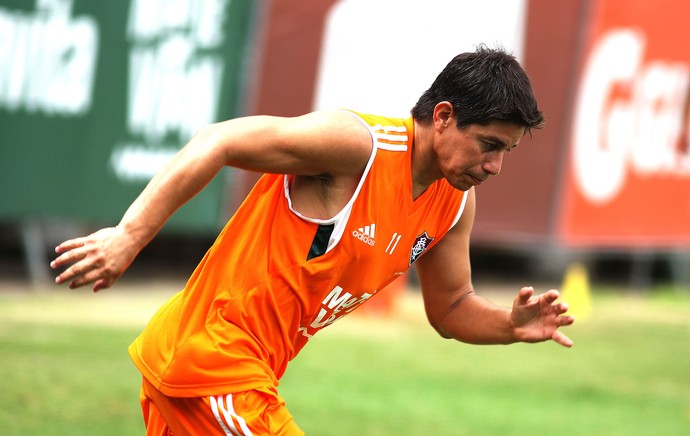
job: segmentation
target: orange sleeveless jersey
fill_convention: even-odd
[[[414,121],[353,113],[369,128],[373,139],[372,153],[356,191],[348,204],[337,216],[328,220],[309,219],[292,209],[289,194],[291,176],[264,174],[226,226],[191,276],[184,290],[172,297],[157,313],[129,349],[130,356],[143,375],[165,395],[180,397],[200,396],[249,390],[260,386],[277,385],[288,363],[317,332],[355,309],[408,269],[420,255],[439,241],[458,220],[466,202],[466,193],[455,189],[442,179],[434,183],[416,200],[412,200],[411,157]]]

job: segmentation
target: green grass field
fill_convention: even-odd
[[[593,290],[593,314],[568,330],[576,345],[569,350],[552,343],[478,347],[443,340],[426,324],[417,296],[408,294],[395,317],[379,318],[351,315],[320,333],[290,367],[279,389],[300,426],[310,435],[683,435],[690,430],[690,291],[659,291],[641,294],[620,294]],[[148,286],[115,288],[93,296],[88,291],[0,292],[0,435],[135,435],[144,433],[138,402],[140,377],[126,356],[126,348],[155,309],[170,293],[144,291]],[[503,293],[491,298],[502,305]]]

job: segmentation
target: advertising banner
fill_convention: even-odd
[[[628,246],[688,246],[690,242],[690,150],[687,145],[690,138],[690,43],[690,30],[685,21],[690,15],[690,2],[679,0],[598,0],[591,3],[573,109],[572,125],[570,129],[561,207],[559,211],[559,236],[566,245],[623,247]]]
[[[52,0],[20,1],[0,0],[0,168],[0,218],[56,217],[98,221],[115,224],[126,208],[160,167],[185,144],[196,130],[203,125],[238,115],[242,98],[242,86],[248,39],[253,23],[251,0],[180,0],[176,1],[146,0],[100,2],[85,0]],[[223,199],[223,182],[218,178],[173,218],[170,225],[188,229],[217,228]]]

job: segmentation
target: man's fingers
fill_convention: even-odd
[[[88,270],[81,262],[73,265],[68,268],[56,277],[55,282],[56,284],[60,284],[71,281],[70,287],[73,287],[74,282]]]
[[[94,284],[92,289],[94,293],[99,291],[103,289],[109,288],[112,284],[113,280],[112,280],[104,278],[97,280]]]
[[[83,246],[78,246],[80,247],[65,252],[59,256],[50,263],[50,268],[56,269],[61,267],[67,264],[78,262],[82,260],[86,257],[87,253]]]
[[[532,296],[534,296],[535,291],[533,287],[529,286],[521,288],[521,289],[518,295],[518,299],[520,303],[527,304]],[[548,304],[554,303],[560,296],[559,291],[555,289],[552,289],[538,296],[544,302]]]
[[[71,263],[72,265],[56,277],[55,282],[58,284],[71,281],[70,287],[77,287],[87,283],[82,281],[84,277],[92,277],[89,282],[95,280],[92,273],[96,271],[97,275],[102,265],[102,259],[94,256],[88,257],[88,252],[83,249],[77,249],[66,253],[61,256],[52,263],[51,267],[56,268]]]
[[[575,320],[576,319],[572,316],[559,316],[558,318],[557,316],[558,325],[562,327],[563,326],[569,326],[573,324]]]
[[[518,297],[519,301],[523,304],[527,303],[534,293],[534,288],[530,286],[526,287],[521,288],[519,294],[518,292]]]
[[[58,256],[49,264],[52,269],[65,269],[55,279],[56,284],[69,283],[69,288],[76,288],[93,283],[94,292],[111,286],[123,272],[118,259],[119,253],[110,251],[108,247],[117,241],[117,228],[105,228],[87,236],[76,238],[62,242],[54,249]]]
[[[87,237],[81,237],[65,241],[60,244],[55,248],[55,252],[59,254],[68,251],[84,246],[87,240]]]
[[[561,345],[569,348],[573,346],[573,341],[567,336],[561,332],[562,331],[556,330],[552,336],[552,340],[557,343]]]
[[[100,269],[96,270],[91,270],[73,280],[69,285],[70,289],[74,289],[89,284],[94,283],[94,291],[96,291],[96,286],[99,282],[103,282],[99,285],[104,288],[106,283],[107,279],[103,277],[103,271]]]
[[[549,304],[550,304],[556,301],[560,296],[560,295],[559,291],[555,289],[551,289],[543,294],[543,297],[545,301]]]
[[[569,307],[567,303],[563,302],[559,302],[557,303],[553,303],[552,305],[556,314],[561,315],[565,313],[569,310]]]

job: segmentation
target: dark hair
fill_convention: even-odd
[[[533,128],[541,128],[544,123],[543,114],[539,111],[529,78],[514,56],[501,49],[491,49],[482,44],[473,52],[463,53],[453,58],[438,76],[429,89],[425,91],[412,109],[411,114],[417,120],[423,123],[432,121],[435,106],[445,100],[452,104],[459,128],[475,124],[485,124],[497,120],[513,123],[525,128],[528,133]]]

